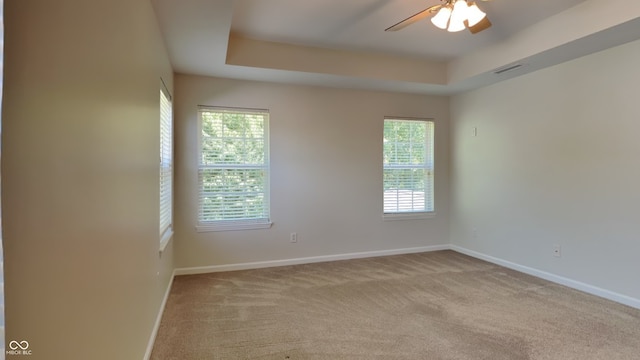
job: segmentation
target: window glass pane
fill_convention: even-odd
[[[173,138],[172,113],[172,104],[168,96],[161,90],[160,94],[160,184],[160,237],[161,241],[166,238],[164,235],[171,230],[172,220],[172,206],[173,148],[172,144]]]
[[[433,122],[424,120],[385,119],[384,124],[383,151],[383,192],[384,213],[433,212]]]
[[[199,225],[250,222],[269,222],[269,212],[268,181],[269,177],[268,154],[268,113],[263,111],[216,108],[200,108],[200,122],[201,130],[199,182],[200,186]]]

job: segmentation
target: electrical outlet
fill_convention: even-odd
[[[297,233],[293,232],[290,235],[290,242],[293,243],[297,243],[298,239],[297,238]]]
[[[553,247],[553,256],[556,257],[561,257],[561,245],[558,244],[554,244]]]

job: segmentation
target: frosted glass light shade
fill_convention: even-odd
[[[438,12],[436,15],[431,18],[431,22],[437,27],[441,29],[446,29],[448,25],[452,10],[448,7],[442,7]]]
[[[472,2],[469,6],[467,10],[468,24],[469,28],[475,25],[485,18],[486,14],[477,6],[475,2]]]
[[[449,23],[448,32],[456,32],[464,30],[466,27],[464,23],[468,16],[467,14],[468,10],[468,6],[466,0],[457,0],[454,5]]]

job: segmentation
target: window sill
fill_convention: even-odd
[[[172,239],[174,234],[172,229],[168,229],[170,230],[165,231],[160,241],[160,247],[159,251],[161,255],[165,250],[167,246]]]
[[[436,214],[435,212],[415,212],[411,213],[386,213],[382,215],[383,221],[409,220],[413,220],[426,219],[434,218]]]
[[[196,232],[211,232],[230,231],[253,230],[263,229],[267,229],[271,227],[273,223],[271,221],[266,223],[244,223],[222,224],[205,224],[196,226]]]

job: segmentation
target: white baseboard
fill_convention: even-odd
[[[533,268],[521,265],[481,253],[455,245],[450,245],[450,249],[463,254],[502,266],[530,275],[594,295],[623,304],[635,308],[640,309],[640,300],[581,282],[577,281]]]
[[[143,360],[149,360],[150,358],[160,325],[162,318],[166,305],[172,286],[174,278],[175,278],[176,274],[175,270],[174,270],[169,282],[159,309],[157,314],[156,319],[146,350]]]
[[[448,245],[438,245],[388,250],[362,252],[299,258],[279,260],[254,262],[234,264],[208,266],[200,267],[179,268],[174,271],[174,275],[187,275],[220,272],[243,270],[282,266],[295,265],[313,263],[352,259],[376,257],[405,254],[446,250],[452,248]]]

